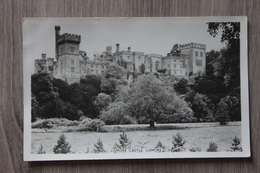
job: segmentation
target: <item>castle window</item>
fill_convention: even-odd
[[[200,57],[203,57],[203,52],[200,52]]]
[[[176,62],[176,60],[173,61]]]
[[[176,64],[174,64],[174,68],[176,68]]]
[[[71,65],[74,65],[75,60],[71,60]]]
[[[102,66],[101,66],[103,70],[104,68],[103,64]]]
[[[138,58],[140,62],[141,58],[141,57],[139,56]]]
[[[98,70],[96,70],[96,74],[98,74]]]
[[[130,56],[128,56],[128,60],[130,60]]]
[[[144,61],[144,64],[146,64],[146,61]]]
[[[170,68],[170,64],[168,64],[169,69]]]
[[[75,49],[75,47],[71,47],[71,52],[74,53]]]
[[[74,73],[74,67],[71,67],[71,72]]]
[[[195,56],[198,56],[198,51],[195,51]]]
[[[198,66],[202,66],[202,60],[196,60],[196,65]]]
[[[93,68],[93,64],[91,64],[91,68]]]

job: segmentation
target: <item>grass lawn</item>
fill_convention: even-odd
[[[215,142],[218,146],[218,150],[224,152],[231,149],[230,148],[232,140],[236,135],[241,140],[241,127],[239,123],[237,124],[225,126],[216,126],[212,125],[208,126],[205,122],[205,127],[193,125],[195,127],[189,126],[184,126],[190,128],[184,128],[164,130],[150,130],[128,131],[126,133],[128,138],[132,141],[131,148],[136,149],[140,149],[140,145],[146,143],[144,146],[145,149],[153,149],[159,141],[166,146],[166,149],[171,149],[172,145],[172,136],[180,132],[182,136],[186,142],[184,146],[187,150],[183,152],[189,152],[189,148],[195,145],[201,147],[201,151],[204,152],[208,147],[211,141]],[[72,153],[85,153],[93,150],[95,144],[99,137],[103,143],[104,147],[106,151],[111,152],[112,149],[115,143],[119,143],[119,136],[122,132],[73,132],[69,133],[64,133],[68,141],[71,145],[71,149]],[[39,132],[32,132],[32,153],[37,153],[37,151],[42,144],[47,153],[53,153],[53,148],[62,132]]]

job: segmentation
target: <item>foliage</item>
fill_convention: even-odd
[[[238,22],[211,22],[209,23],[208,24],[208,31],[210,35],[214,37],[218,34],[220,30],[222,31],[221,40],[221,42],[225,44],[226,48],[222,50],[221,54],[222,55],[215,59],[213,66],[214,68],[214,75],[223,77],[225,85],[230,87],[232,88],[236,88],[240,86],[240,23]]]
[[[128,139],[126,134],[125,133],[124,131],[121,135],[120,133],[119,144],[115,143],[114,148],[112,149],[117,150],[123,150],[130,149],[131,147],[131,143],[132,141]]]
[[[143,75],[138,77],[138,78],[132,86],[131,89],[127,103],[127,109],[128,109],[127,113],[141,121],[145,119],[146,121],[150,122],[150,127],[153,128],[154,126],[154,122],[159,120],[167,105],[172,103],[174,98],[172,95],[165,90],[161,81],[152,75]]]
[[[31,122],[35,122],[37,118],[37,116],[38,104],[39,104],[35,96],[32,96],[31,99]]]
[[[224,100],[223,99],[219,102],[218,107],[218,109],[215,116],[216,121],[220,123],[220,125],[227,125],[230,120],[229,114],[228,107]]]
[[[191,101],[191,107],[194,112],[194,117],[197,118],[197,121],[210,121],[214,118],[213,117],[211,110],[208,105],[209,100],[208,100],[207,96],[199,93],[197,93],[194,95],[194,92],[190,92],[192,93],[188,93],[188,100]],[[192,98],[193,95],[194,97]]]
[[[107,94],[103,93],[99,93],[95,100],[94,100],[93,104],[96,108],[99,113],[103,108],[104,108],[108,106],[108,105],[112,100],[111,96]]]
[[[236,136],[233,138],[233,140],[231,144],[233,146],[229,147],[231,148],[231,151],[236,152],[236,151],[240,151],[241,152],[242,151],[242,147],[239,146],[241,142],[240,143],[240,139]]]
[[[163,145],[160,141],[156,144],[155,149],[166,149],[165,145]]]
[[[68,101],[70,100],[69,93],[69,87],[68,83],[60,79],[55,79],[54,77],[53,82],[53,86],[57,88],[58,89],[59,97],[60,98],[64,101]]]
[[[66,143],[66,138],[64,134],[60,135],[58,142],[57,140],[57,145],[54,146],[53,151],[55,154],[66,154],[71,152],[70,149],[71,147],[67,141]]]
[[[218,147],[217,144],[214,142],[210,142],[209,146],[206,151],[209,152],[217,152],[218,150],[217,151]]]
[[[105,125],[104,121],[103,121],[99,119],[94,119],[92,120],[88,118],[87,118],[83,120],[82,120],[76,129],[78,131],[97,131],[97,132],[101,131],[101,128]]]
[[[184,94],[185,94],[189,91],[188,80],[184,78],[182,78],[178,80],[176,84],[174,84],[174,88],[177,93],[181,95]]]
[[[126,104],[122,101],[117,101],[109,104],[106,110],[102,110],[100,115],[100,119],[104,121],[105,121],[106,124],[130,124],[135,123],[135,119],[129,115],[127,111]]]
[[[105,153],[106,152],[103,146],[103,143],[100,139],[100,137],[95,145],[94,143],[94,146],[93,153]]]
[[[227,95],[227,96],[221,99],[222,101],[226,103],[228,111],[228,116],[229,114],[230,121],[241,121],[241,108],[240,97],[236,95],[232,96],[231,95]]]
[[[178,152],[183,151],[185,150],[184,145],[186,143],[186,139],[185,141],[179,132],[175,135],[177,136],[173,136],[173,142],[172,140],[173,147],[171,149],[172,152]]]
[[[67,119],[63,118],[52,118],[48,119],[39,119],[36,121],[32,123],[31,128],[48,129],[58,129],[56,128],[64,126],[68,127],[71,126],[75,126],[79,125],[79,122],[77,121],[71,121]]]
[[[126,74],[126,70],[122,67],[116,63],[110,63],[108,68],[105,72],[104,74],[105,78],[110,79],[108,78],[122,79]]]
[[[42,145],[42,143],[37,152],[37,154],[46,154],[46,151]]]

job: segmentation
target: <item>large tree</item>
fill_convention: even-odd
[[[142,75],[141,77],[140,75],[131,88],[131,90],[129,93],[127,104],[127,108],[130,115],[138,119],[136,120],[142,121],[149,122],[151,128],[154,128],[154,123],[163,119],[164,117],[169,118],[169,116],[165,116],[167,109],[173,117],[175,112],[186,105],[181,102],[185,102],[179,98],[175,93],[171,93],[167,91],[162,82],[153,75]]]
[[[212,22],[208,23],[208,32],[214,37],[219,34],[220,31],[221,33],[221,42],[225,44],[227,46],[221,51],[221,55],[217,58],[214,61],[213,68],[214,66],[214,75],[218,77],[223,77],[224,79],[224,84],[228,87],[230,87],[234,89],[239,89],[240,87],[240,23],[238,22]]]

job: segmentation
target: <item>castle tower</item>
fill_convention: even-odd
[[[206,45],[205,44],[193,43],[188,43],[190,44],[180,45],[180,50],[182,55],[183,54],[189,55],[189,59],[186,63],[186,69],[187,75],[199,75],[197,76],[205,75],[206,71],[206,57],[205,53],[206,49]]]
[[[66,81],[70,83],[75,81],[71,81],[72,78],[77,78],[80,73],[79,71],[80,67],[80,56],[79,47],[81,40],[81,36],[72,34],[65,33],[61,35],[60,34],[60,26],[55,26],[55,35],[56,55],[57,63],[54,75],[54,77],[59,78]]]

